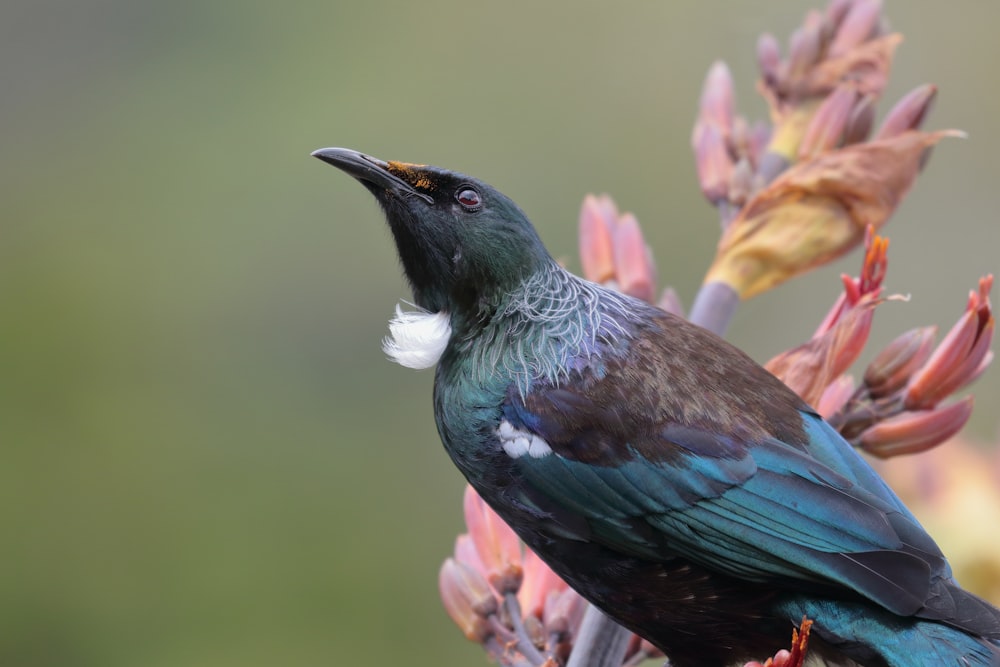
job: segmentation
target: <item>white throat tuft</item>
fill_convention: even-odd
[[[442,356],[451,336],[450,317],[446,312],[432,313],[424,311],[404,311],[397,303],[395,316],[389,322],[390,335],[383,342],[383,351],[395,362],[408,368],[423,369],[433,367]]]

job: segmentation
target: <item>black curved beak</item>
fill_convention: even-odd
[[[311,153],[312,156],[334,166],[357,179],[371,189],[381,189],[400,196],[417,196],[429,203],[433,203],[433,198],[415,188],[407,181],[392,173],[390,163],[378,159],[350,149],[333,147],[320,149]]]

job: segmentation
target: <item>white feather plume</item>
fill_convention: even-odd
[[[438,362],[444,352],[451,335],[450,318],[446,312],[432,313],[424,311],[404,311],[397,303],[395,315],[389,322],[390,335],[383,340],[383,351],[395,362],[408,368],[421,369],[430,368]]]

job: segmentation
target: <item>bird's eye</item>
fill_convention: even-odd
[[[466,209],[470,211],[478,210],[481,206],[482,202],[480,195],[476,190],[468,187],[463,187],[457,192],[456,197],[457,201]]]

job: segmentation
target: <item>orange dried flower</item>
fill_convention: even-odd
[[[954,136],[951,131],[929,133],[909,131],[891,138],[846,147],[794,165],[751,199],[722,235],[714,261],[705,278],[706,283],[716,281],[730,286],[743,300],[757,295],[791,278],[839,257],[860,243],[868,226],[878,229],[886,222],[915,180],[923,152],[946,136]]]

